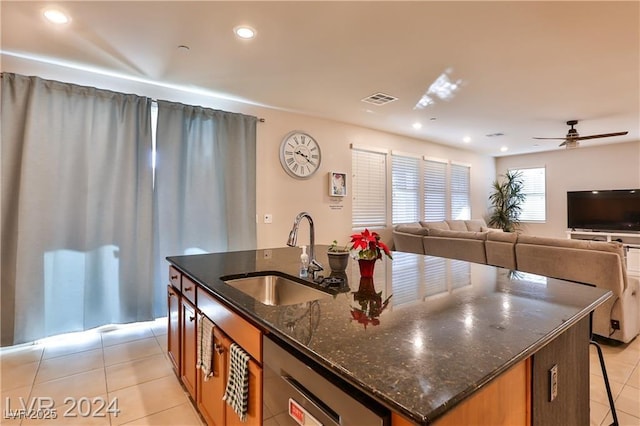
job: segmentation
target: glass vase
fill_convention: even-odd
[[[368,278],[374,277],[373,276],[376,259],[369,260],[365,259],[360,259],[358,260],[360,272],[361,277]]]

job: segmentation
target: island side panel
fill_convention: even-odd
[[[589,316],[582,320],[535,353],[533,357],[533,366],[532,425],[537,426],[560,424],[567,426],[589,424],[590,419],[589,390],[589,356],[590,322]],[[557,396],[551,401],[551,385],[550,370],[557,364]]]

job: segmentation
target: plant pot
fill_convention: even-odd
[[[368,260],[366,259],[360,259],[358,260],[360,272],[361,277],[365,278],[369,278],[373,277],[374,271],[375,263],[377,259]]]
[[[329,265],[331,270],[337,272],[344,272],[348,264],[349,260],[349,252],[328,252]]]

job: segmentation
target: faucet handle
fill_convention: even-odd
[[[324,269],[321,263],[319,263],[316,259],[312,259],[308,268],[311,271],[317,271],[324,270]]]

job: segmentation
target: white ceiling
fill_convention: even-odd
[[[69,62],[148,80],[200,88],[253,103],[323,117],[467,149],[494,156],[558,149],[559,141],[534,141],[532,137],[563,137],[567,131],[566,120],[581,120],[577,127],[581,135],[629,130],[628,136],[582,141],[580,146],[640,140],[640,2],[550,2],[422,2],[306,2],[230,2],[92,1],[54,2],[72,17],[71,23],[58,28],[43,20],[41,11],[49,2],[1,1],[2,50],[5,55],[26,55]],[[429,86],[445,71],[452,81],[462,80],[454,97],[421,109],[414,108]],[[360,99],[379,91],[399,98],[384,106],[367,105]],[[236,39],[232,28],[243,23],[257,29],[257,37],[250,41]],[[411,127],[415,121],[424,124],[419,131]],[[486,137],[497,132],[505,136]],[[501,154],[502,145],[510,149]]]

